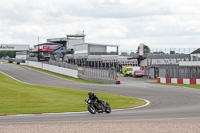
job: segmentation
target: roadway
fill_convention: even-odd
[[[122,83],[121,85],[99,85],[80,83],[63,79],[19,66],[8,64],[0,64],[0,71],[16,79],[27,83],[41,85],[68,88],[98,92],[127,96],[141,98],[150,101],[150,105],[140,108],[114,111],[110,114],[106,114],[104,113],[93,115],[88,112],[66,113],[51,114],[35,115],[23,115],[0,117],[0,124],[21,123],[46,123],[79,122],[92,122],[96,121],[101,122],[108,121],[106,122],[121,121],[140,121],[173,120],[200,121],[200,90],[196,89],[182,87],[168,86],[156,85],[147,83],[147,80],[138,78],[134,79],[130,77],[126,77],[118,76]]]

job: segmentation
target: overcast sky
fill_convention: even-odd
[[[73,34],[85,32],[86,36],[86,42],[120,45],[120,50],[131,49],[136,49],[141,42],[153,49],[160,48],[200,48],[200,0],[121,0],[54,0],[0,0],[0,44],[30,44],[30,46],[36,45],[38,42],[38,35],[40,39],[40,43],[44,43],[49,38],[54,38],[65,37],[65,34]]]

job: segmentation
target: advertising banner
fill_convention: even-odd
[[[29,45],[25,45],[13,44],[0,44],[0,52],[1,50],[12,51],[18,51],[25,50],[29,50]]]
[[[40,51],[52,51],[56,50],[59,46],[55,45],[45,45],[41,47],[37,50]]]
[[[164,55],[149,55],[147,58],[147,62],[148,64],[146,65],[151,66],[159,66],[174,65],[178,65],[180,61],[189,61],[190,59],[190,55],[188,54],[166,54]]]

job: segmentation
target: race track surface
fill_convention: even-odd
[[[128,77],[124,80],[122,76],[118,78],[124,81],[122,85],[98,85],[79,83],[60,78],[39,72],[26,68],[19,66],[8,64],[0,64],[0,71],[21,81],[27,83],[41,85],[68,88],[98,92],[127,96],[141,98],[150,101],[150,105],[140,108],[114,111],[110,114],[101,113],[99,114],[93,115],[88,112],[67,113],[51,114],[36,115],[8,116],[0,116],[0,124],[21,123],[47,123],[56,122],[60,123],[65,122],[90,122],[97,121],[101,122],[132,121],[145,121],[170,120],[179,121],[183,120],[190,121],[200,121],[200,90],[196,89],[180,87],[170,86],[166,86],[150,84],[146,83],[146,81],[142,79],[135,79]]]

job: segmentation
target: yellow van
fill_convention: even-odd
[[[132,76],[133,72],[133,66],[123,66],[122,68],[122,72],[124,76]]]

